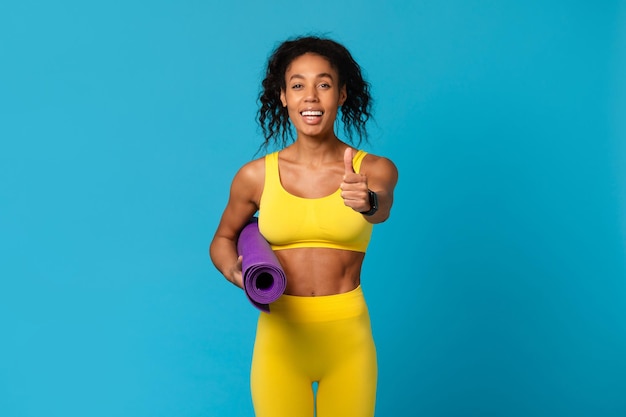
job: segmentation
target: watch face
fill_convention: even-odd
[[[369,197],[370,201],[371,209],[375,210],[378,209],[378,203],[377,194],[374,192],[370,190],[369,193]]]

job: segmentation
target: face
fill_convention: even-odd
[[[347,97],[345,86],[339,88],[339,79],[337,71],[333,68],[328,60],[316,54],[308,53],[295,58],[285,72],[286,89],[281,92],[281,99],[283,106],[287,107],[290,119],[294,126],[299,136],[318,137],[324,138],[330,136],[334,136],[334,124],[339,107],[344,103]]]

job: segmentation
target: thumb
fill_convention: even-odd
[[[346,174],[350,174],[355,173],[352,163],[353,157],[353,153],[352,148],[349,147],[345,149],[344,156],[344,162],[345,172]]]

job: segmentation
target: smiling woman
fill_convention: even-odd
[[[279,144],[285,147],[288,143],[288,139],[293,137],[290,128],[289,114],[282,101],[281,96],[287,88],[286,72],[295,59],[306,55],[313,54],[325,58],[334,71],[326,74],[334,73],[340,78],[332,80],[338,85],[345,88],[346,97],[341,107],[341,119],[345,127],[344,132],[350,140],[355,132],[361,140],[367,136],[366,124],[371,116],[371,97],[369,91],[369,85],[363,78],[360,67],[343,45],[328,39],[321,39],[313,37],[304,37],[296,40],[282,43],[275,51],[268,61],[266,75],[262,83],[263,91],[260,97],[259,122],[265,134],[265,145],[280,138]]]
[[[339,112],[350,140],[354,131],[361,139],[366,136],[365,125],[370,116],[369,86],[362,78],[360,68],[345,47],[329,39],[306,37],[283,42],[274,52],[269,61],[260,101],[259,120],[264,132],[266,146],[273,141],[283,145],[283,149],[244,165],[233,179],[230,197],[211,244],[210,253],[215,265],[229,281],[242,288],[242,257],[236,253],[236,244],[239,234],[251,216],[258,212],[259,229],[274,251],[287,277],[286,293],[260,314],[251,370],[252,399],[257,417],[313,416],[314,410],[326,417],[370,417],[374,415],[377,380],[377,363],[368,310],[361,286],[361,269],[374,224],[385,221],[389,216],[398,175],[395,165],[389,160],[354,148],[338,138],[333,128]],[[290,122],[296,133],[295,141],[286,146],[291,133]],[[317,398],[313,392],[313,383],[318,383]]]
[[[297,131],[301,135],[313,137],[323,135],[328,135],[328,132],[332,132],[338,109],[346,101],[346,89],[345,85],[340,86],[337,72],[326,58],[316,54],[307,53],[294,60],[288,68],[285,77],[287,81],[287,85],[280,95],[283,106],[287,107],[289,116]]]

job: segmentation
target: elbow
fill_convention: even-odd
[[[215,238],[214,238],[209,245],[208,252],[208,254],[214,266],[219,269],[218,266],[218,257],[219,259],[218,251],[219,253],[218,245]]]

